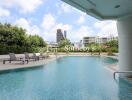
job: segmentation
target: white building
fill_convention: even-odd
[[[84,47],[85,46],[88,44],[92,43],[96,43],[96,37],[84,37],[83,40]]]
[[[88,44],[94,43],[103,44],[109,41],[114,40],[118,40],[118,37],[102,37],[96,36],[98,37],[84,37],[83,40],[84,47],[85,46]]]
[[[96,40],[97,40],[96,43],[103,44],[109,41],[109,38],[105,37],[97,37]]]

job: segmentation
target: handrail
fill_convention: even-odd
[[[113,73],[113,77],[115,81],[116,79],[116,74],[121,73],[132,73],[132,71],[117,71]]]

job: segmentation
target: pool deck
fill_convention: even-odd
[[[27,65],[26,63],[24,64],[23,65],[21,61],[12,61],[12,63],[9,63],[7,60],[6,64],[3,64],[2,59],[0,62],[0,71],[7,70],[15,69],[24,68],[36,67],[50,63],[50,62],[55,60],[61,57],[64,57],[61,55],[57,56],[57,57],[54,55],[50,55],[50,57],[42,60],[36,61],[29,61],[29,62]]]
[[[119,70],[116,68],[118,68],[118,64],[109,64],[111,65],[106,65],[105,68],[113,73]]]
[[[13,61],[12,63],[9,63],[7,60],[6,64],[3,64],[3,59],[6,59],[10,57],[7,55],[0,55],[0,71],[7,70],[15,69],[24,68],[36,67],[47,64],[61,57],[68,56],[99,56],[98,54],[92,55],[89,53],[72,53],[68,54],[64,53],[59,53],[57,56],[53,54],[50,54],[50,57],[46,59],[37,61],[29,61],[29,62],[27,65],[26,63],[24,64],[21,63],[21,61],[16,61],[18,62]],[[113,65],[109,65],[108,68],[109,69],[113,70],[111,71],[116,71],[117,66]],[[16,57],[23,57],[23,55],[21,54],[16,54]],[[101,54],[100,56],[108,57],[106,54]]]

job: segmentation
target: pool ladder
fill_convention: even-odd
[[[119,73],[125,74],[129,73],[127,74],[131,73],[132,75],[132,71],[117,71],[113,73],[113,77],[115,81],[116,79],[116,74],[121,74]]]

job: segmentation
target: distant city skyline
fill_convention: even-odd
[[[35,34],[39,35],[43,37],[45,41],[56,41],[56,30],[59,28],[67,31],[67,38],[73,42],[79,41],[80,40],[85,36],[109,36],[111,33],[113,36],[117,36],[116,21],[100,21],[72,7],[67,4],[66,4],[60,0],[14,0],[9,1],[5,0],[0,0],[0,22],[3,23],[11,23],[11,24],[20,26],[27,30],[27,33],[30,34]],[[26,1],[26,5],[25,3]]]

